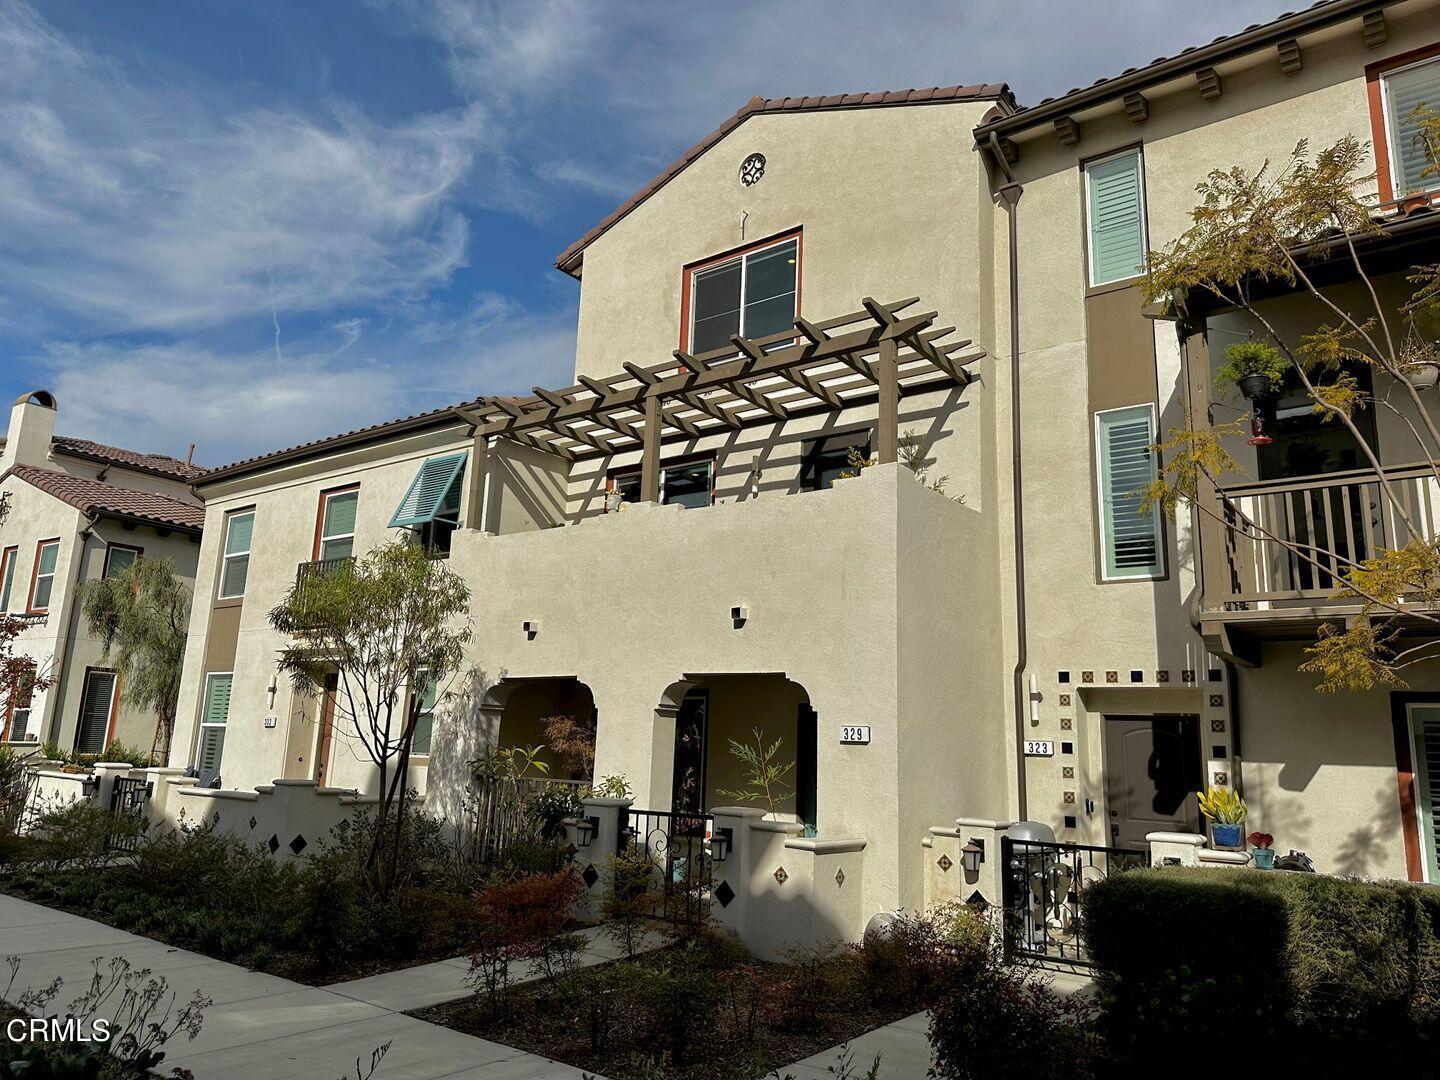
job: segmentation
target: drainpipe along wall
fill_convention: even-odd
[[[1005,158],[997,136],[991,132],[989,146],[992,159],[1005,176],[1006,182],[997,192],[1007,208],[1008,226],[1009,300],[1011,388],[1011,470],[1017,651],[1013,675],[1013,695],[1017,798],[1017,820],[1027,820],[1028,808],[1026,765],[1024,746],[1028,699],[1026,672],[1028,661],[1028,636],[1027,632],[1021,436],[1020,341],[1018,257],[1018,203],[1023,192]]]

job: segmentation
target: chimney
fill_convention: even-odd
[[[187,455],[185,459],[185,465],[193,465],[193,455],[197,446],[193,442],[188,445]]]
[[[52,393],[41,389],[26,393],[16,399],[12,408],[3,450],[0,454],[0,473],[16,464],[27,464],[45,467],[48,463],[51,444],[56,425],[57,403]]]

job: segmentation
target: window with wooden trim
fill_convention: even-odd
[[[37,547],[28,607],[28,611],[32,613],[48,612],[52,598],[59,551],[59,539],[40,542]]]
[[[117,678],[115,672],[98,669],[88,669],[85,675],[74,745],[76,752],[95,754],[103,751],[108,741],[115,702]]]
[[[695,354],[730,347],[732,335],[758,338],[792,329],[798,309],[800,273],[800,238],[798,233],[687,269],[685,283],[689,321],[686,331],[686,348]]]
[[[15,573],[15,567],[18,560],[18,546],[11,546],[5,548],[0,554],[0,614],[9,613]]]
[[[218,786],[233,682],[233,673],[207,673],[196,751],[195,764],[201,787]]]
[[[235,511],[227,516],[221,569],[217,594],[217,599],[233,599],[243,597],[248,576],[248,566],[252,545],[255,514],[253,510]]]
[[[319,561],[346,559],[353,557],[354,552],[359,490],[353,487],[321,494],[320,526],[315,554],[315,558]]]
[[[1155,422],[1153,405],[1147,404],[1099,412],[1095,415],[1100,528],[1103,558],[1102,575],[1105,580],[1163,577],[1163,548],[1159,514],[1152,508],[1142,513],[1144,488],[1156,478],[1156,464],[1153,450]]]
[[[29,730],[37,668],[33,661],[23,660],[13,666],[10,675],[10,684],[4,688],[5,724],[4,738],[10,741],[22,741],[35,737]]]
[[[1378,75],[1389,182],[1391,198],[1399,199],[1418,194],[1440,190],[1440,170],[1434,162],[1440,158],[1440,139],[1433,134],[1428,135],[1421,125],[1422,113],[1428,108],[1440,116],[1440,55],[1433,55],[1380,71]]]
[[[142,549],[135,546],[111,543],[107,545],[103,571],[103,578],[108,579],[120,576],[129,568],[142,553]]]
[[[1088,248],[1089,282],[1093,287],[1138,276],[1143,270],[1147,244],[1143,176],[1143,157],[1138,147],[1087,163],[1084,169]]]
[[[713,504],[715,464],[712,457],[663,464],[660,471],[660,500],[662,504],[694,508],[709,506]],[[641,470],[637,465],[613,471],[607,481],[607,509],[623,503],[640,502]]]

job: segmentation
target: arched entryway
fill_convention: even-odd
[[[536,772],[552,779],[588,783],[592,782],[597,713],[591,688],[575,677],[503,678],[486,692],[481,709],[487,720],[486,752],[520,750],[540,765]]]
[[[670,810],[703,814],[721,805],[750,805],[804,824],[812,836],[817,825],[817,717],[804,687],[779,673],[719,673],[687,676],[667,688],[657,709],[656,754],[653,797],[658,804],[668,795]]]

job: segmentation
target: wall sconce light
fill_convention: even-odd
[[[82,792],[86,798],[94,798],[98,792],[99,782],[99,777],[92,774],[84,779],[81,783]]]
[[[528,640],[534,640],[538,634],[540,629],[540,624],[539,620],[525,620],[522,624],[522,630]]]
[[[273,710],[278,688],[278,681],[276,673],[272,673],[269,680],[267,688],[268,698],[267,710]]]
[[[1029,677],[1029,713],[1031,725],[1037,727],[1040,721],[1039,712],[1039,703],[1044,698],[1039,689],[1037,676],[1032,673]]]
[[[748,620],[749,616],[748,607],[745,605],[735,605],[730,610],[730,617],[734,628],[738,629],[743,627]]]
[[[711,857],[713,862],[723,862],[728,858],[733,842],[733,830],[729,827],[716,829],[713,834],[710,841]]]
[[[598,819],[595,817],[581,818],[577,824],[577,845],[581,848],[587,848],[591,843],[598,828]]]
[[[980,838],[971,838],[969,842],[961,848],[962,864],[965,872],[972,874],[977,873],[980,865],[984,860],[984,840]]]

